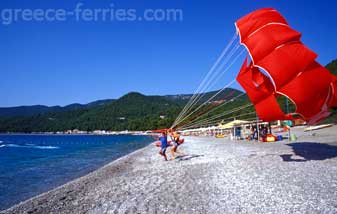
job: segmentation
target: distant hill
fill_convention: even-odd
[[[110,103],[114,101],[113,99],[106,99],[104,100],[100,100],[86,104],[80,104],[76,103],[68,105],[63,107],[59,106],[50,106],[52,107],[41,105],[26,106],[10,107],[0,107],[0,117],[4,117],[23,116],[31,116],[35,115],[48,113],[53,112],[61,112],[79,109],[90,108]]]
[[[6,107],[0,107],[0,117],[4,117],[27,116],[32,116],[40,114],[52,113],[69,111],[73,110],[86,109],[105,105],[111,103],[117,99],[105,99],[103,100],[99,100],[85,104],[80,104],[76,103],[64,106],[63,107],[59,106],[54,106],[36,105],[28,106]],[[174,102],[177,102],[177,104],[185,104],[194,94],[182,94],[178,95],[167,95],[162,97]],[[213,99],[230,99],[236,96],[242,92],[238,90],[228,88],[230,89],[226,89],[219,94]],[[217,93],[219,91],[211,91],[213,92],[208,92],[203,95],[199,102],[200,103],[204,102]]]
[[[243,93],[237,89],[227,88],[226,89],[222,91],[211,100],[229,100]],[[169,95],[163,96],[166,98],[180,103],[183,104],[187,103],[189,99],[194,95],[192,94],[180,94],[176,95]],[[220,91],[218,89],[217,91],[213,91],[205,93],[199,94],[202,95],[201,98],[198,103],[202,103],[205,102],[211,98],[217,93]]]
[[[62,107],[58,106],[54,106],[50,107],[41,105],[35,105],[31,106],[27,106],[11,107],[1,107],[0,110],[0,116],[4,117],[21,116],[28,116],[45,113],[50,112],[56,112],[61,111]]]
[[[87,131],[98,130],[102,129],[107,130],[146,130],[167,127],[171,125],[185,104],[192,95],[179,95],[157,96],[148,96],[135,92],[131,92],[112,102],[94,102],[94,105],[89,108],[80,106],[76,108],[64,111],[57,111],[27,116],[0,117],[0,132],[19,132],[60,131],[76,129]],[[230,100],[243,92],[233,89],[228,89],[216,96],[217,100]],[[205,94],[205,98],[201,99],[200,102],[204,102],[218,91],[214,91]]]
[[[337,75],[337,59],[334,60],[330,62],[330,63],[326,65],[326,68],[332,72],[336,77]]]

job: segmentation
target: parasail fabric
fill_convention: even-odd
[[[247,62],[248,60],[247,57],[237,77],[237,80],[247,93],[250,99],[254,105],[257,113],[260,119],[266,121],[270,121],[282,119],[290,119],[291,117],[285,115],[278,104],[273,90],[273,86],[269,78],[262,73],[259,69],[255,67],[251,64],[247,67]]]
[[[328,109],[328,105],[327,100],[331,99],[332,92],[330,84],[331,83],[330,72],[317,63],[316,62],[312,64],[303,72],[296,78],[292,81],[291,81],[280,90],[281,94],[285,94],[297,105],[297,111],[301,113],[305,118],[309,118],[313,117],[317,114],[325,115],[329,115]]]
[[[252,66],[252,64],[251,64],[247,67],[248,60],[247,57],[237,77],[237,80],[245,90],[248,94],[251,100],[254,104],[259,102],[261,101],[273,93],[273,86],[271,82],[267,76],[260,72],[258,68]]]
[[[298,43],[292,43],[283,46],[279,48],[275,49],[268,55],[259,62],[259,66],[265,70],[271,77],[275,85],[275,90],[279,89],[294,78],[308,66],[315,60],[316,54],[311,51],[306,47],[302,44]]]
[[[236,22],[236,26],[240,26],[240,38],[241,42],[244,40],[257,29],[261,28],[261,27],[271,23],[271,19],[275,23],[281,24],[288,25],[288,24],[284,17],[279,13],[275,10],[271,8],[268,8],[264,9],[258,10],[247,15]]]
[[[237,80],[246,91],[249,97],[253,103],[260,118],[266,121],[278,120],[293,117],[290,115],[286,115],[280,108],[275,97],[282,95],[291,99],[296,106],[296,110],[294,114],[300,115],[310,124],[314,124],[325,118],[329,115],[329,108],[333,106],[337,106],[337,95],[336,77],[332,75],[329,71],[316,62],[317,54],[312,51],[300,41],[301,34],[290,27],[284,17],[277,10],[270,8],[265,8],[253,12],[240,19],[235,23],[240,39],[241,44],[246,46],[252,61],[248,67],[246,58],[238,75]],[[259,70],[262,69],[269,75],[267,77]]]
[[[240,42],[245,44],[252,56],[253,62],[258,63],[262,59],[272,52],[275,48],[292,41],[299,41],[301,34],[293,30],[287,25],[277,25],[268,25],[251,35],[246,39]],[[270,38],[271,33],[274,35]]]

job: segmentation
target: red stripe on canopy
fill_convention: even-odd
[[[269,73],[273,80],[275,85],[276,89],[277,90],[297,76],[299,73],[304,71],[306,67],[312,63],[317,56],[317,55],[301,43],[291,43],[293,44],[288,44],[276,49],[270,54],[258,62],[255,62],[255,64],[265,69],[265,71]]]
[[[263,26],[271,22],[284,24],[288,24],[282,15],[275,10],[271,8],[265,8],[253,12],[240,19],[236,22],[240,36],[241,41],[243,41],[252,33]]]
[[[250,36],[242,42],[246,45],[256,65],[258,62],[269,54],[281,45],[291,42],[299,41],[300,37],[301,37],[301,33],[297,32],[286,25],[281,25],[273,24],[265,27]]]

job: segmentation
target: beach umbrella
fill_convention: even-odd
[[[238,125],[247,124],[249,123],[249,121],[241,120],[235,120],[233,121],[232,121],[228,123],[219,125],[219,128],[224,129],[229,129],[234,127]]]

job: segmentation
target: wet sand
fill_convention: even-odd
[[[297,142],[262,143],[243,141],[234,142],[227,139],[192,137],[187,138],[181,148],[187,155],[172,161],[165,162],[158,154],[158,148],[150,145],[127,156],[115,161],[88,175],[73,181],[58,188],[21,203],[1,213],[213,213],[337,213],[337,126],[313,132],[303,132],[303,128],[297,128],[292,131],[298,135]]]

